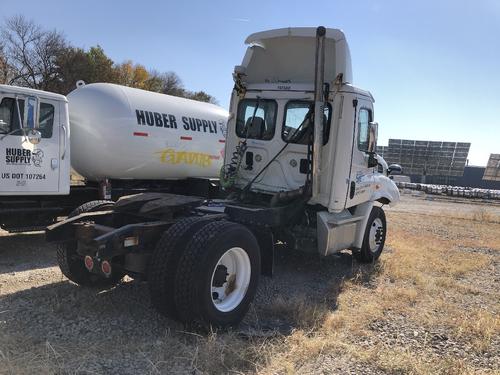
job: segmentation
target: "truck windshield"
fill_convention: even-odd
[[[246,138],[264,140],[270,140],[274,137],[275,130],[277,102],[273,100],[263,99],[259,99],[257,104],[257,99],[245,99],[239,102],[236,123],[236,132],[239,137]]]
[[[21,129],[23,127],[19,122],[19,117],[22,119],[24,112],[24,100],[20,99],[19,104],[20,116],[19,116],[15,98],[11,98],[5,97],[0,103],[0,134],[7,134],[17,129]],[[40,103],[39,126],[39,131],[41,132],[42,138],[52,138],[54,116],[54,106],[47,103]],[[13,134],[18,136],[24,134],[20,131]]]

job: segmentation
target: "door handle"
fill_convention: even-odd
[[[67,142],[66,140],[67,134],[66,126],[63,124],[61,127],[63,131],[63,142],[64,140],[63,152],[61,156],[61,160],[64,160],[66,152]]]

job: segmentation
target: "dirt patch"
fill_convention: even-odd
[[[13,374],[88,373],[136,374],[141,373],[207,373],[307,373],[324,374],[441,373],[445,374],[496,373],[500,370],[500,308],[499,303],[500,225],[495,221],[500,215],[500,207],[472,203],[436,202],[420,197],[404,197],[402,205],[387,209],[389,231],[386,248],[380,261],[373,265],[358,265],[347,252],[335,257],[323,259],[310,254],[292,253],[280,248],[275,278],[262,278],[255,302],[245,320],[236,331],[203,335],[185,331],[180,324],[162,317],[151,308],[147,284],[129,279],[112,289],[100,291],[78,287],[65,279],[56,266],[54,245],[45,244],[42,233],[0,234],[0,372]]]

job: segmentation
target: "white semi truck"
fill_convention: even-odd
[[[0,228],[11,231],[42,229],[87,201],[121,196],[144,190],[169,191],[175,190],[185,192],[187,188],[200,187],[192,178],[203,179],[218,177],[223,158],[225,128],[228,116],[227,111],[215,105],[106,83],[84,85],[81,81],[79,87],[66,97],[58,94],[14,86],[0,85]],[[70,176],[71,166],[86,179],[86,184],[71,183]]]
[[[229,194],[225,200],[210,200],[182,195],[146,193],[121,198],[116,202],[89,202],[70,218],[46,228],[47,240],[58,242],[58,259],[61,270],[69,279],[81,285],[113,286],[126,274],[148,280],[153,305],[161,312],[188,324],[222,327],[235,325],[243,318],[255,294],[260,274],[272,275],[275,243],[284,243],[289,248],[326,256],[349,248],[360,262],[374,262],[380,255],[384,246],[387,228],[382,205],[398,203],[399,190],[385,174],[378,172],[378,164],[387,165],[375,153],[377,125],[374,121],[373,97],[370,93],[352,86],[351,61],[347,42],[342,30],[319,28],[288,28],[266,31],[249,36],[245,42],[249,45],[242,64],[235,68],[226,141],[224,164],[221,174],[221,184]]]

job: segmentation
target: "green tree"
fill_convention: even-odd
[[[68,47],[60,52],[56,61],[57,63],[57,69],[59,80],[59,84],[56,91],[62,94],[66,95],[76,88],[76,82],[82,80],[90,84],[92,76],[90,60],[86,52],[82,48]]]
[[[105,82],[114,83],[118,82],[118,75],[116,70],[114,66],[114,62],[105,54],[103,49],[98,45],[92,48],[86,53],[88,60],[90,72],[89,80],[90,81],[86,83]]]
[[[214,104],[218,104],[216,99],[212,96],[203,91],[198,91],[196,92],[188,92],[186,96],[187,98],[199,101],[206,102]]]
[[[149,73],[149,77],[144,83],[144,89],[150,91],[157,92],[161,93],[163,88],[163,81],[160,76],[160,72],[159,74],[156,70],[150,70]]]
[[[186,91],[183,86],[182,80],[180,78],[176,73],[172,72],[166,72],[159,75],[158,76],[162,83],[160,92],[165,94],[182,97],[186,97]]]

